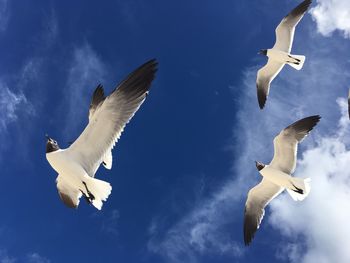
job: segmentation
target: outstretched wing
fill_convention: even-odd
[[[278,169],[288,174],[292,174],[295,170],[297,153],[298,144],[303,140],[316,125],[320,121],[321,117],[317,115],[314,116],[306,117],[290,125],[280,132],[279,135],[274,138],[274,156],[270,164],[271,167]]]
[[[260,225],[265,213],[265,208],[269,202],[282,192],[285,189],[277,185],[264,178],[263,178],[261,182],[249,191],[245,207],[244,220],[244,242],[247,247],[250,244],[254,237],[256,232]]]
[[[101,105],[97,107],[91,119],[83,132],[75,142],[67,149],[73,158],[81,164],[89,175],[93,176],[105,157],[111,150],[121,135],[125,126],[134,115],[144,101],[146,97],[157,70],[157,64],[156,60],[150,60],[131,73],[125,80],[121,82],[115,90],[108,96],[104,100]]]
[[[278,74],[282,69],[284,66],[284,64],[273,60],[269,59],[266,65],[259,70],[257,74],[256,87],[257,85],[257,95],[260,109],[263,109],[264,107],[269,93],[270,85],[273,80]]]
[[[95,90],[93,94],[89,109],[89,123],[92,118],[98,107],[100,107],[105,99],[103,87],[100,83]],[[103,166],[107,169],[111,169],[112,167],[113,159],[112,155],[112,151],[109,151],[105,156],[102,162]]]
[[[305,0],[295,8],[285,17],[282,20],[275,30],[276,36],[276,40],[275,44],[273,48],[274,49],[280,50],[285,52],[290,53],[294,37],[295,29],[295,28],[300,21],[311,4],[313,0]]]

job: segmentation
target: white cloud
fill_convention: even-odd
[[[16,258],[9,255],[7,251],[8,250],[2,249],[0,249],[0,263],[13,263],[17,262],[17,259]]]
[[[272,211],[270,217],[270,223],[288,237],[289,247],[293,247],[293,250],[284,251],[285,254],[289,255],[291,262],[310,263],[314,262],[329,263],[333,262],[344,263],[350,262],[350,253],[349,249],[350,245],[350,229],[347,225],[350,217],[350,210],[348,205],[350,198],[350,171],[349,166],[350,154],[349,147],[350,123],[348,119],[347,106],[347,100],[343,99],[338,100],[342,110],[343,115],[338,126],[334,125],[335,130],[340,129],[332,135],[319,137],[317,146],[305,151],[301,160],[299,161],[296,176],[312,178],[312,190],[308,198],[301,204],[293,201],[286,195],[277,199],[271,205]],[[301,243],[299,239],[294,238],[299,236],[303,238]]]
[[[103,82],[106,72],[106,68],[103,62],[89,44],[85,43],[84,45],[75,49],[73,55],[68,78],[66,92],[65,91],[66,97],[64,101],[69,102],[64,104],[65,115],[67,115],[67,130],[68,134],[74,131],[76,132],[79,125],[82,123],[76,121],[88,118],[88,108],[93,90],[98,84]],[[69,113],[67,114],[67,109]]]
[[[10,90],[7,86],[1,83],[0,84],[0,131],[6,131],[8,124],[17,120],[18,116],[18,112],[23,111],[23,107],[27,107],[28,103],[26,98],[22,92],[15,93]]]
[[[296,71],[286,66],[278,77],[274,80],[265,110],[261,111],[258,106],[255,83],[257,69],[266,61],[261,59],[258,67],[250,67],[244,73],[242,84],[232,87],[236,99],[235,107],[239,109],[234,122],[233,133],[234,137],[232,145],[234,162],[232,174],[218,191],[210,198],[199,203],[186,215],[174,225],[164,230],[160,220],[155,220],[151,226],[151,239],[148,246],[150,250],[161,255],[170,262],[196,262],[200,256],[211,254],[224,254],[233,257],[244,257],[242,229],[242,221],[245,200],[248,190],[261,180],[254,164],[255,160],[262,161],[268,163],[273,155],[273,138],[285,127],[300,118],[315,114],[319,114],[323,117],[320,123],[312,133],[300,146],[299,157],[302,152],[315,146],[318,136],[332,133],[337,124],[333,121],[340,118],[336,99],[341,96],[347,97],[347,88],[350,81],[349,62],[343,59],[347,54],[342,39],[335,39],[331,44],[322,41],[323,37],[311,31],[297,36],[294,48],[302,51],[298,53],[307,55],[307,59],[303,70]],[[291,243],[278,253],[289,256],[298,255],[304,255],[305,251]],[[270,237],[263,234],[268,230],[264,222],[255,239],[262,241],[271,242]],[[265,220],[267,221],[270,215],[268,210]],[[300,45],[300,43],[310,43],[310,45]],[[314,165],[318,164],[317,160]]]
[[[346,38],[350,37],[350,0],[317,0],[317,5],[313,8],[310,11],[313,17],[317,24],[318,30],[322,35],[326,36],[330,36],[333,32],[337,30],[341,31]]]
[[[37,253],[32,253],[27,255],[27,261],[31,263],[49,263],[52,262],[48,259],[42,256]]]
[[[10,15],[9,9],[8,0],[0,0],[0,32],[6,30],[8,23],[8,22]]]
[[[118,236],[119,231],[118,230],[118,224],[120,216],[120,214],[118,210],[117,209],[113,209],[113,210],[107,212],[102,215],[103,219],[99,221],[102,222],[101,230],[106,233],[109,234],[111,234],[115,236]]]

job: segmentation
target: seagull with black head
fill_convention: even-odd
[[[269,165],[260,162],[256,162],[256,167],[262,177],[261,182],[248,191],[244,214],[244,226],[243,228],[245,245],[249,245],[252,241],[261,223],[265,213],[265,207],[276,197],[286,189],[294,201],[302,201],[307,197],[310,191],[310,179],[297,178],[292,176],[296,168],[298,144],[302,141],[317,124],[321,117],[317,115],[304,118],[295,122],[284,129],[274,138],[274,156]]]
[[[297,70],[300,70],[303,66],[306,57],[302,55],[294,55],[290,53],[292,46],[296,27],[308,9],[312,2],[312,0],[304,0],[286,16],[282,20],[275,30],[276,38],[275,45],[270,49],[263,49],[258,53],[268,57],[268,63],[258,71],[256,81],[258,102],[260,109],[264,108],[269,92],[271,83],[283,68],[285,64],[287,64]]]
[[[103,87],[99,84],[93,95],[89,110],[89,123],[79,137],[66,149],[61,149],[58,144],[57,141],[47,136],[46,153],[46,157],[51,166],[58,174],[56,181],[59,195],[64,204],[71,208],[77,208],[81,197],[83,196],[87,202],[100,210],[110,194],[112,189],[111,185],[107,182],[94,178],[96,172],[102,163],[106,169],[111,169],[112,165],[112,155],[111,151],[119,139],[126,125],[134,115],[146,98],[157,70],[157,61],[153,59],[147,62],[135,70],[121,82],[109,96],[105,97]]]

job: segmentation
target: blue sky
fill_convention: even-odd
[[[273,46],[275,25],[300,1],[257,0],[187,1],[136,0],[128,1],[38,1],[32,2],[0,0],[0,161],[2,169],[0,180],[0,197],[3,207],[0,222],[0,263],[27,262],[41,263],[68,262],[194,262],[304,262],[350,262],[347,222],[350,218],[347,202],[350,198],[350,174],[347,165],[350,154],[349,125],[346,115],[346,100],[350,79],[349,39],[350,23],[347,12],[350,8],[348,0],[317,0],[299,25],[292,53],[306,55],[307,59],[303,70],[298,72],[287,66],[273,83],[267,106],[263,112],[259,110],[256,97],[255,80],[257,70],[267,60],[257,55],[258,50]],[[114,190],[100,212],[82,201],[77,210],[68,209],[60,202],[55,185],[56,174],[45,159],[45,132],[65,147],[78,136],[86,124],[89,101],[94,88],[101,82],[109,93],[121,79],[150,58],[158,58],[159,69],[149,96],[126,129],[114,151],[114,168],[110,171],[99,169],[97,178],[110,182]],[[280,130],[295,120],[313,114],[319,114],[323,117],[319,125],[301,146],[296,176],[312,177],[312,192],[304,202],[296,203],[286,195],[279,196],[271,205],[251,247],[243,247],[242,223],[246,192],[260,180],[253,161],[269,162],[273,154],[272,139]]]

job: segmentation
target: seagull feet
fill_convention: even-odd
[[[85,182],[82,182],[86,190],[87,194],[85,194],[85,192],[80,189],[80,190],[84,197],[87,202],[87,203],[92,204],[92,201],[96,199],[95,198],[93,194],[91,193],[87,187],[87,186]]]
[[[304,194],[304,191],[301,189],[297,187],[292,183],[292,185],[296,188],[291,190],[294,190],[292,191],[299,193],[300,194]]]
[[[298,65],[301,63],[299,62],[286,61],[286,63],[290,63]]]
[[[293,59],[297,61],[296,62],[288,61],[286,62],[289,63],[293,63],[299,65],[301,61],[300,59],[292,57],[293,56],[288,55],[288,57]]]

